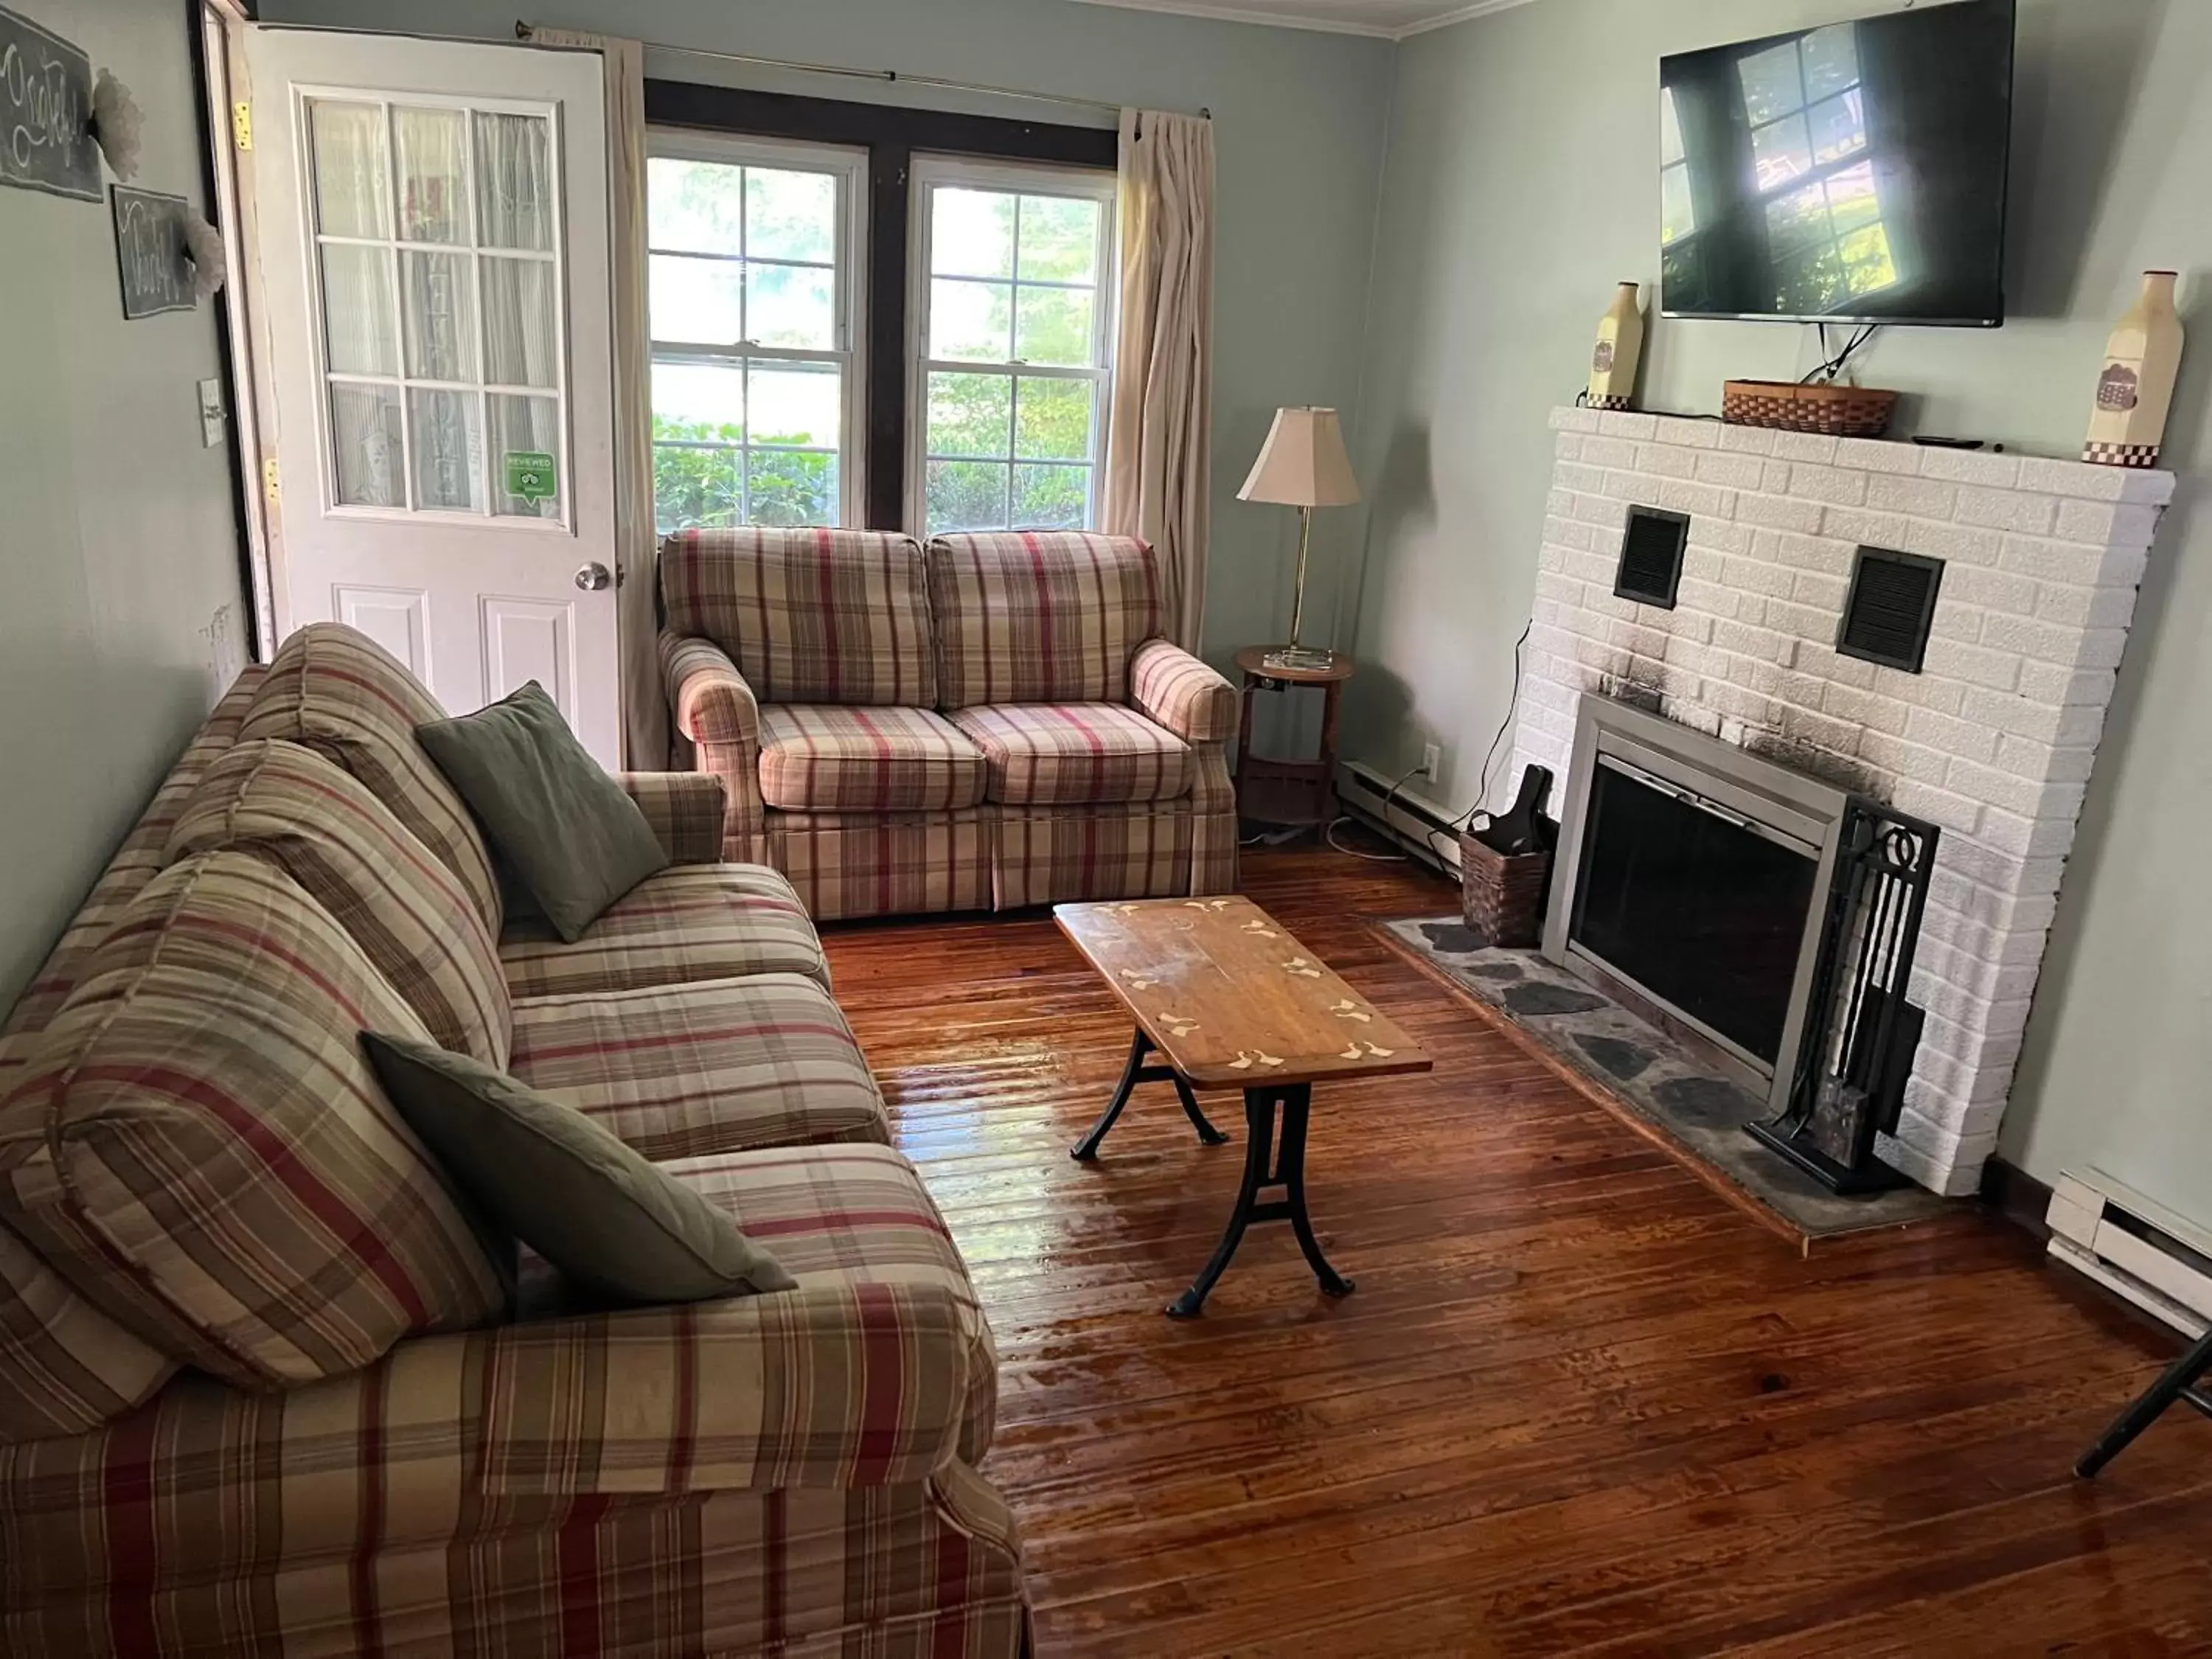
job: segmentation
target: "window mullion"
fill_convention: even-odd
[[[750,295],[748,230],[748,205],[750,167],[737,167],[738,229],[739,331],[741,342],[749,347],[753,338],[750,311]]]

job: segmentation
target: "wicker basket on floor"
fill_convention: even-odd
[[[1477,832],[1462,832],[1460,838],[1463,918],[1468,927],[1497,946],[1526,949],[1538,945],[1553,855],[1549,850],[1515,854],[1504,854],[1492,848]]]
[[[1808,384],[1759,380],[1729,380],[1724,385],[1723,421],[1730,423],[1842,436],[1879,437],[1887,429],[1898,394],[1893,391],[1827,383]]]

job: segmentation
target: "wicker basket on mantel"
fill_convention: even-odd
[[[1729,380],[1724,386],[1723,420],[1731,423],[1841,436],[1880,437],[1887,428],[1898,396],[1896,392],[1832,383],[1807,383]]]

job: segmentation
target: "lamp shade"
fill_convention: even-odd
[[[1349,505],[1360,501],[1360,493],[1346,450],[1337,410],[1325,408],[1288,407],[1279,409],[1264,447],[1238,495],[1242,500],[1310,507]]]

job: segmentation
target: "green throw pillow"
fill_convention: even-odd
[[[574,1281],[623,1304],[651,1305],[793,1289],[796,1283],[768,1252],[745,1237],[727,1216],[582,1114],[470,1057],[422,1042],[364,1031],[360,1040],[386,1091],[459,1188],[492,1221],[506,1227]]]
[[[416,732],[426,752],[479,819],[495,854],[562,940],[573,943],[605,911],[643,880],[669,866],[669,857],[641,811],[578,742],[555,703],[533,680],[476,714],[422,725]]]

